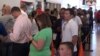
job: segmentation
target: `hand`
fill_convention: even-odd
[[[57,27],[57,31],[60,32],[61,32],[61,28],[59,27]]]
[[[73,44],[76,45],[78,40],[78,36],[76,35],[74,35],[72,41]]]
[[[12,33],[14,31],[11,29],[7,30]]]
[[[30,39],[28,40],[33,40],[32,36],[27,37]]]

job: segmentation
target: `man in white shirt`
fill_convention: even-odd
[[[77,56],[77,48],[76,48],[78,37],[78,27],[77,23],[73,20],[73,14],[74,14],[72,9],[66,9],[64,15],[64,22],[62,24],[62,42],[72,42],[74,45],[74,54],[75,52],[74,56]]]
[[[76,15],[74,18],[74,19],[80,28],[81,25],[82,27],[82,22],[79,16]]]
[[[32,29],[32,24],[28,17],[27,17],[23,14],[21,12],[19,8],[17,7],[13,7],[11,11],[12,14],[16,20],[14,25],[12,33],[10,33],[10,40],[15,43],[13,43],[13,47],[12,51],[12,53],[13,51],[12,56],[28,56],[29,50],[29,42],[30,40],[28,38],[29,35],[32,35],[32,31],[31,33]]]
[[[73,18],[76,23],[77,23],[78,27],[78,36],[80,36],[82,24],[81,18],[78,16],[76,14],[74,18]]]

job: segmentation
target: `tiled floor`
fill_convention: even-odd
[[[93,42],[92,40],[93,45],[91,45],[95,48],[94,49],[95,56],[100,56],[100,24],[95,24],[94,29],[94,35],[93,33],[94,37],[93,35]]]
[[[100,24],[98,24],[94,23],[94,26],[92,36],[92,41],[91,50],[92,48],[93,52],[85,52],[88,53],[88,55],[85,56],[100,56]],[[89,53],[90,53],[91,54],[89,54]]]

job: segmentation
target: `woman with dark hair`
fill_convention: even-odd
[[[50,50],[50,46],[52,39],[52,35],[51,22],[49,18],[46,14],[40,14],[42,15],[38,15],[36,18],[37,23],[40,31],[33,37],[34,36],[30,36],[30,38],[29,38],[31,41],[30,52],[30,56],[50,56],[51,55]]]

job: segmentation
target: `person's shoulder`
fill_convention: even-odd
[[[81,18],[79,16],[75,16],[75,19],[79,20]]]
[[[77,16],[75,17],[79,18],[81,17]]]
[[[1,16],[0,19],[5,19],[3,20],[8,19],[13,19],[15,18],[11,15],[3,15],[5,16]]]
[[[27,18],[24,14],[20,14],[17,18],[17,20],[22,20]]]
[[[73,18],[69,20],[69,23],[75,22],[75,20]]]
[[[43,31],[51,30],[51,27],[47,27],[43,29],[41,30]]]
[[[1,22],[3,22],[7,21],[7,17],[3,16],[1,16],[0,19]]]
[[[74,25],[77,24],[75,20],[73,19],[71,19],[70,22],[70,24]]]
[[[5,16],[0,16],[0,20],[5,18]]]
[[[15,18],[11,15],[8,15],[9,18],[13,19]]]
[[[40,30],[41,33],[51,31],[53,30],[49,27],[45,28]]]

